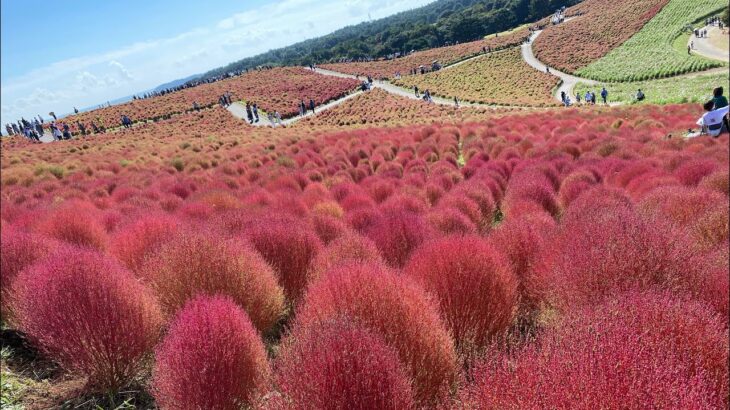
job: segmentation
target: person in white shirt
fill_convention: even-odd
[[[723,121],[723,118],[728,115],[728,106],[713,111],[714,102],[711,100],[704,104],[704,108],[706,112],[696,123],[702,128],[699,133],[689,136],[692,137],[702,135],[708,135],[715,138],[724,132],[728,132]]]

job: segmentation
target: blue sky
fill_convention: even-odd
[[[145,90],[165,82],[208,70],[248,56],[324,34],[345,26],[367,20],[369,13],[374,19],[424,5],[434,0],[218,0],[196,1],[152,0],[95,0],[2,0],[1,5],[0,83],[1,103],[0,123],[12,121],[22,116],[29,117],[40,114],[47,118],[47,112],[66,113],[77,107],[87,107]]]

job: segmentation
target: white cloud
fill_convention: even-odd
[[[190,30],[169,38],[148,40],[107,52],[62,60],[13,78],[3,79],[0,95],[2,102],[1,123],[12,121],[21,116],[29,117],[39,112],[70,112],[73,107],[95,106],[101,102],[140,92],[171,80],[206,71],[249,56],[325,34],[344,26],[367,20],[369,12],[373,18],[380,18],[401,11],[421,6],[434,0],[282,0],[237,14],[207,26]]]

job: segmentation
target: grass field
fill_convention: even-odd
[[[683,27],[715,10],[719,10],[728,3],[724,0],[672,0],[634,36],[599,60],[577,71],[578,75],[596,80],[612,82],[637,81],[669,77],[685,73],[700,71],[715,67],[722,67],[724,63],[693,55],[687,55],[685,48],[683,53],[674,46],[675,39],[681,34]]]
[[[712,89],[718,86],[723,86],[726,90],[730,89],[730,75],[726,73],[705,74],[689,78],[675,79],[664,79],[634,82],[601,84],[597,86],[590,86],[584,83],[579,83],[574,90],[583,96],[587,90],[593,90],[598,94],[603,86],[608,89],[610,102],[636,103],[634,96],[639,88],[647,95],[644,103],[659,104],[690,103],[701,103],[712,97]]]

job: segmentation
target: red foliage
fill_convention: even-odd
[[[345,317],[382,336],[387,343],[397,351],[401,361],[406,365],[414,382],[416,398],[423,403],[444,398],[456,376],[456,357],[452,340],[439,316],[437,303],[429,299],[423,289],[411,281],[378,265],[368,264],[347,264],[329,270],[327,274],[312,284],[297,315],[297,326],[310,326],[338,318]]]
[[[165,338],[157,351],[152,385],[155,398],[161,409],[239,409],[244,405],[251,404],[266,388],[271,374],[264,345],[246,313],[229,298],[221,296],[201,296],[190,301],[176,316]]]
[[[449,207],[439,207],[428,214],[426,218],[429,223],[435,230],[444,234],[478,234],[477,226],[465,215],[457,209]]]
[[[517,316],[522,325],[530,326],[539,312],[543,301],[544,291],[546,284],[541,282],[543,278],[535,274],[534,267],[539,261],[541,249],[550,241],[555,225],[554,221],[547,216],[527,215],[526,217],[504,221],[489,237],[489,241],[506,256],[517,279],[517,290],[519,297]]]
[[[98,210],[85,203],[75,203],[66,205],[48,214],[45,219],[41,222],[38,228],[38,233],[76,245],[102,250],[106,248],[108,238],[107,237],[106,230],[96,217],[98,216]]]
[[[334,321],[296,331],[285,343],[276,363],[276,379],[284,397],[279,407],[287,409],[355,409],[359,410],[374,409],[409,409],[414,407],[412,391],[408,374],[398,357],[398,352],[390,346],[377,334],[361,326],[344,321]]]
[[[476,383],[464,392],[462,399],[476,408],[574,408],[583,409],[608,408],[725,408],[728,402],[728,334],[719,318],[708,314],[704,305],[661,294],[630,293],[596,308],[580,309],[573,313],[556,329],[544,336],[541,343],[527,347],[515,356],[484,365],[476,374]]]
[[[433,236],[433,232],[420,216],[407,211],[392,211],[380,215],[365,231],[366,236],[374,242],[386,261],[390,266],[399,268],[403,267],[411,253],[427,239]]]
[[[110,248],[111,253],[117,257],[122,263],[134,272],[139,272],[145,259],[148,255],[152,254],[164,243],[172,238],[177,232],[179,228],[177,222],[171,217],[154,215],[156,216],[144,216],[132,223],[122,228],[113,236]]]
[[[501,335],[511,324],[518,303],[517,280],[506,257],[489,243],[477,236],[460,236],[443,238],[426,244],[414,252],[404,269],[404,273],[422,283],[425,289],[437,297],[442,314],[460,350],[467,351],[484,348],[492,337]]]
[[[256,328],[264,334],[283,316],[284,304],[283,290],[278,286],[275,274],[262,258],[245,243],[237,240],[222,240],[209,233],[181,233],[160,247],[159,251],[143,266],[143,275],[152,285],[161,303],[168,314],[173,314],[191,299],[200,294],[229,296],[245,310]]]
[[[56,245],[41,236],[17,230],[11,227],[7,229],[3,227],[0,231],[0,272],[0,303],[1,313],[4,320],[12,320],[12,315],[10,301],[12,298],[12,289],[13,283],[20,272],[40,259],[44,258],[51,250]]]
[[[280,284],[284,290],[287,299],[295,303],[301,298],[307,283],[307,271],[311,262],[321,250],[322,246],[321,242],[312,229],[302,223],[292,223],[282,220],[269,220],[254,224],[244,231],[245,236],[253,246],[275,270]]]
[[[14,284],[13,310],[19,327],[41,350],[68,370],[87,376],[92,387],[107,390],[116,390],[132,380],[140,370],[144,358],[158,340],[162,321],[162,315],[159,306],[150,292],[140,284],[132,274],[113,261],[93,251],[66,247],[20,273]]]
[[[585,303],[598,303],[604,296],[631,289],[644,289],[658,286],[666,289],[679,290],[696,289],[696,283],[704,280],[708,265],[698,253],[692,249],[683,233],[668,226],[659,220],[643,220],[630,206],[620,206],[612,208],[599,208],[566,217],[557,235],[547,246],[543,247],[536,270],[544,282],[550,284],[552,296],[558,297],[556,302],[564,306]]]
[[[339,265],[356,262],[382,264],[382,259],[374,243],[370,240],[356,233],[348,232],[343,235],[326,246],[315,258],[312,262],[308,275],[308,279],[311,284],[330,269]]]

